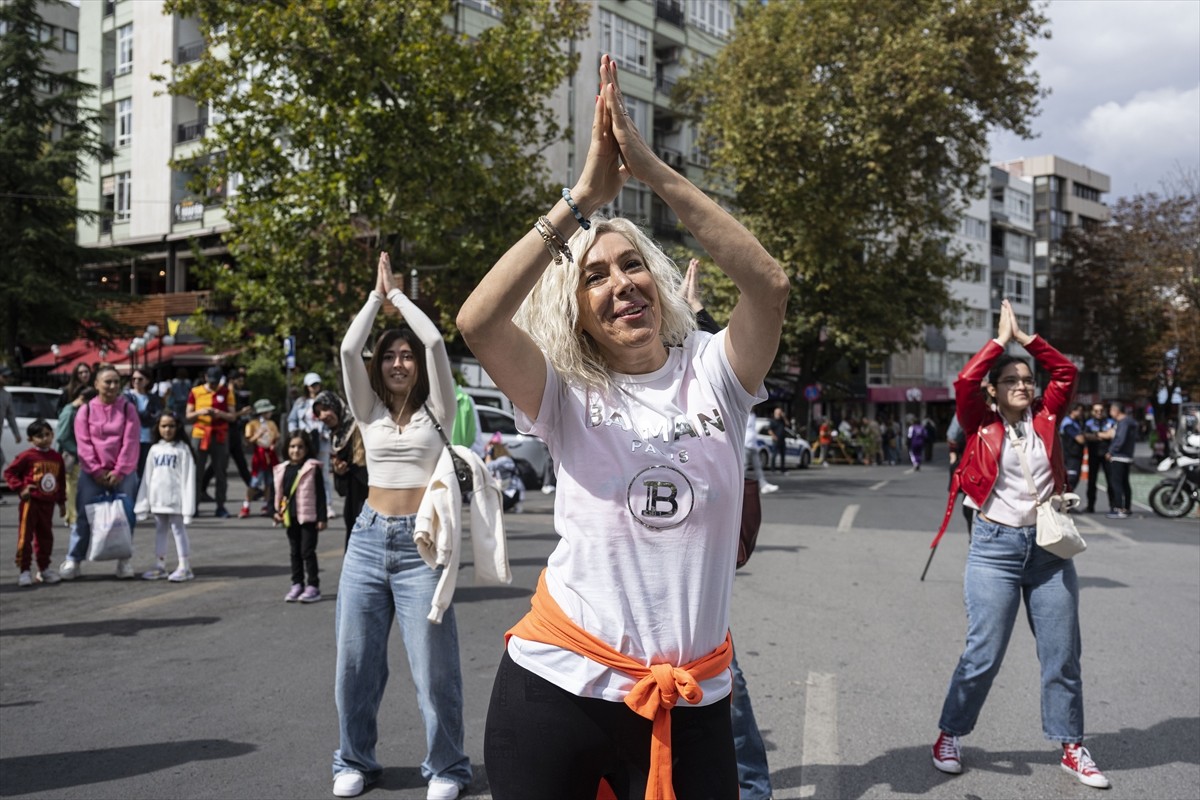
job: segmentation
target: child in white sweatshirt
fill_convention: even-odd
[[[152,445],[148,453],[145,469],[134,510],[139,520],[144,520],[153,512],[156,522],[156,566],[142,575],[143,579],[154,580],[165,578],[172,582],[182,582],[194,579],[189,560],[190,553],[186,525],[192,520],[196,510],[196,473],[195,460],[186,439],[183,426],[172,411],[165,411],[159,416],[152,433]],[[166,569],[167,539],[168,531],[174,536],[178,558],[178,568],[168,575]]]

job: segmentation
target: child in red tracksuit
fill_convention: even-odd
[[[3,476],[8,486],[20,496],[18,539],[16,563],[20,571],[18,586],[30,587],[35,582],[30,570],[35,557],[39,572],[38,581],[53,585],[61,580],[57,572],[50,566],[53,543],[53,507],[57,503],[61,517],[66,517],[65,466],[61,455],[52,449],[54,430],[46,420],[39,419],[27,426],[27,434],[32,447],[20,453],[4,471]]]

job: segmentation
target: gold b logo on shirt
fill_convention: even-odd
[[[692,485],[686,476],[676,468],[666,465],[657,465],[641,470],[628,485],[627,504],[635,520],[643,526],[655,530],[670,529],[681,524],[689,517],[694,505],[694,494]]]

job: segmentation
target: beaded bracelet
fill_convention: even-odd
[[[584,217],[572,198],[568,187],[563,187],[562,192],[562,197],[567,203],[582,229],[587,230],[590,228],[590,220]]]

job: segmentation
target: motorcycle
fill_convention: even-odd
[[[1149,503],[1154,512],[1162,517],[1179,518],[1187,516],[1200,500],[1200,457],[1177,451],[1158,465],[1158,471],[1165,472],[1175,468],[1180,468],[1179,474],[1160,481],[1150,492]],[[1200,436],[1193,434],[1188,439],[1197,439],[1196,444],[1200,444]],[[1196,452],[1194,448],[1188,447],[1192,452]]]

